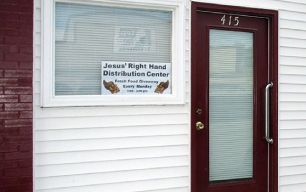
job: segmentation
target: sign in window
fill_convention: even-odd
[[[171,54],[172,46],[172,11],[117,7],[77,4],[56,2],[55,9],[55,95],[137,95],[141,94],[152,95],[171,94],[172,77],[171,64],[172,58]]]

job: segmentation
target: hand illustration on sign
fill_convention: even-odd
[[[113,94],[120,92],[120,90],[116,84],[112,81],[107,82],[104,80],[103,79],[103,84],[106,89],[108,90]]]
[[[160,82],[157,86],[154,92],[156,93],[160,93],[161,94],[168,88],[169,84],[169,80],[165,81],[167,82]]]

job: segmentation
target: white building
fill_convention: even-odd
[[[39,192],[236,192],[306,192],[306,0],[207,0],[203,1],[169,0],[35,0],[34,7],[34,169],[34,191]],[[270,96],[270,102],[265,103],[265,87],[273,81]],[[169,80],[164,92],[154,93],[157,85]],[[266,136],[274,140],[270,145],[265,139],[265,121],[270,119]],[[265,118],[265,104],[269,105],[270,118]],[[104,85],[112,80],[116,85]]]

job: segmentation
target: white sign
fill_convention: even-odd
[[[133,62],[111,61],[102,61],[101,68],[101,95],[142,95],[167,94],[171,94],[171,63],[161,63],[139,62]]]
[[[117,53],[125,52],[128,53],[135,53],[152,52],[156,51],[155,36],[155,32],[151,29],[142,28],[130,27],[118,27],[115,29],[114,46],[114,52]]]

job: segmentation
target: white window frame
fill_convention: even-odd
[[[96,106],[119,105],[156,105],[179,104],[184,104],[185,86],[184,70],[185,72],[184,59],[184,4],[180,1],[175,0],[171,1],[157,0],[44,0],[42,3],[42,56],[41,91],[41,106],[44,107],[80,106]],[[164,95],[67,95],[63,96],[55,95],[55,85],[54,81],[55,77],[54,49],[55,41],[55,23],[54,19],[55,7],[55,2],[65,2],[83,4],[97,5],[117,7],[125,7],[147,9],[163,10],[172,11],[173,24],[172,27],[172,57],[171,61],[172,65],[172,94]]]

